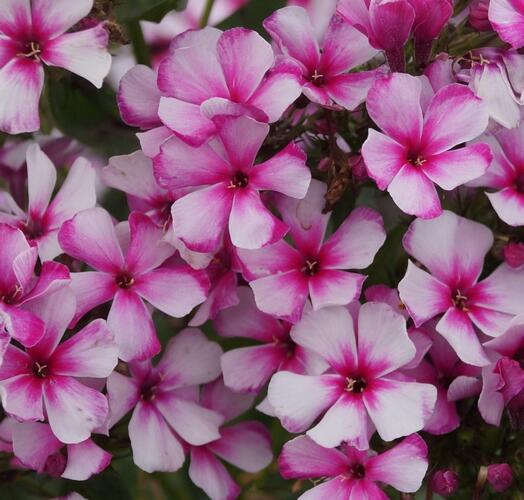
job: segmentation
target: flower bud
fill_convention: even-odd
[[[524,243],[509,243],[504,247],[503,251],[504,259],[510,267],[516,268],[524,265]]]
[[[492,464],[488,466],[487,479],[492,488],[497,492],[503,492],[508,489],[512,485],[513,481],[513,473],[512,469],[510,465],[506,463],[502,463],[498,464]]]
[[[481,31],[491,31],[492,29],[491,23],[489,22],[488,15],[489,6],[490,0],[474,0],[470,5],[469,18],[469,22],[476,30]]]
[[[459,483],[458,476],[456,472],[452,470],[438,470],[432,477],[430,486],[433,492],[440,495],[444,497],[448,497],[452,495],[457,491]]]

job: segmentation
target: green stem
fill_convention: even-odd
[[[150,54],[149,49],[145,41],[142,30],[140,26],[139,19],[130,21],[127,25],[127,31],[131,42],[133,47],[133,51],[138,64],[142,64],[150,66],[151,62]]]
[[[210,16],[215,0],[206,0],[206,3],[202,14],[199,23],[200,28],[202,28],[206,27],[209,21]]]

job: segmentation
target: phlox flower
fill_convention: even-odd
[[[39,276],[35,276],[35,268],[38,258],[37,249],[28,243],[22,231],[9,225],[0,223],[0,353],[5,349],[10,336],[26,347],[34,346],[44,336],[44,323],[32,309],[33,305],[45,299],[47,295],[66,285],[70,282],[70,275],[68,270],[64,265],[51,261],[43,262]]]
[[[2,203],[4,210],[0,211],[0,221],[8,223],[22,230],[31,244],[37,246],[39,256],[42,261],[51,260],[62,253],[57,236],[61,225],[81,210],[94,207],[96,203],[96,192],[95,187],[96,171],[86,159],[78,158],[73,164],[65,180],[56,195],[51,201],[57,178],[57,170],[49,158],[36,143],[27,148],[26,159],[27,169],[28,201],[27,212],[23,211],[8,193],[2,193]]]
[[[271,379],[268,390],[268,400],[284,427],[291,432],[303,432],[317,422],[306,434],[321,446],[334,447],[346,442],[365,450],[375,427],[381,438],[387,441],[421,430],[431,416],[436,400],[436,390],[434,386],[405,379],[397,376],[400,369],[414,358],[416,350],[407,333],[405,319],[384,303],[369,302],[362,306],[354,319],[346,307],[335,307],[305,312],[303,319],[292,328],[291,337],[297,344],[318,354],[327,362],[331,370],[320,375],[304,375],[283,371],[276,373]]]
[[[281,239],[287,231],[287,226],[271,214],[262,201],[260,191],[272,190],[294,198],[303,198],[307,191],[312,174],[305,164],[306,154],[292,142],[269,160],[254,165],[255,159],[269,131],[269,126],[247,117],[220,116],[213,119],[217,126],[217,135],[215,140],[197,147],[192,147],[175,137],[164,143],[161,148],[161,152],[154,160],[155,177],[162,186],[172,190],[191,187],[197,189],[175,201],[172,208],[173,226],[176,235],[189,249],[200,252],[216,252],[222,245],[227,227],[233,246],[252,249],[261,247]]]
[[[365,276],[344,270],[349,269],[364,269],[371,264],[376,253],[385,240],[385,233],[381,216],[373,210],[363,207],[356,208],[334,233],[324,242],[325,234],[330,215],[322,213],[325,202],[326,185],[314,179],[305,199],[299,201],[281,197],[277,204],[285,222],[290,228],[290,233],[296,248],[282,240],[259,250],[237,250],[243,274],[253,290],[258,308],[264,312],[294,322],[300,318],[308,296],[315,310],[328,306],[344,305],[358,298]]]
[[[7,348],[3,363],[0,368],[0,394],[4,411],[20,420],[31,421],[47,419],[54,435],[63,443],[80,443],[88,439],[94,430],[105,423],[108,411],[108,402],[103,394],[79,382],[76,378],[104,378],[110,375],[117,363],[117,346],[113,335],[104,320],[96,319],[65,341],[60,342],[75,312],[75,300],[71,289],[64,287],[39,303],[37,309],[39,316],[45,323],[45,334],[35,346],[24,349],[11,345]]]
[[[488,14],[489,20],[492,26],[496,31],[502,40],[508,43],[517,49],[524,46],[524,5],[519,0],[490,0]]]
[[[225,309],[218,314],[215,320],[214,325],[218,333],[225,338],[238,337],[250,339],[262,343],[257,345],[232,349],[222,355],[221,364],[225,385],[235,391],[256,393],[264,387],[272,375],[276,372],[282,370],[298,373],[321,373],[327,366],[317,355],[295,343],[290,336],[291,324],[285,321],[281,321],[259,310],[256,306],[252,291],[247,287],[239,287],[238,292],[240,301],[238,305]]]
[[[55,437],[51,428],[48,424],[36,422],[23,422],[12,425],[12,439],[13,453],[23,466],[51,476],[80,481],[88,480],[91,476],[101,472],[108,467],[111,461],[111,454],[101,448],[90,438],[78,443],[65,444]]]
[[[241,491],[220,459],[225,461],[244,471],[251,473],[256,473],[269,465],[272,460],[271,440],[269,432],[262,423],[254,421],[244,421],[234,424],[226,424],[230,421],[238,417],[250,408],[254,398],[249,396],[237,394],[226,388],[220,378],[218,380],[204,386],[201,391],[200,404],[204,407],[223,415],[226,422],[220,429],[220,438],[207,444],[190,447],[190,455],[189,476],[193,483],[202,488],[212,500],[235,499],[240,495]]]
[[[220,438],[219,427],[224,421],[224,416],[213,410],[201,406],[198,402],[198,385],[215,380],[220,374],[220,356],[222,352],[218,344],[208,340],[202,332],[196,329],[185,329],[176,335],[168,344],[159,363],[154,368],[150,361],[134,362],[129,364],[131,378],[114,371],[108,379],[107,386],[111,416],[108,426],[112,426],[131,410],[133,411],[129,425],[129,431],[134,463],[146,472],[163,471],[174,472],[182,466],[185,458],[185,443],[196,446],[204,445]]]
[[[125,361],[150,358],[160,352],[160,346],[149,311],[144,303],[144,299],[158,309],[174,317],[183,317],[205,299],[209,285],[207,277],[203,271],[193,270],[186,265],[165,263],[175,252],[175,248],[163,239],[163,230],[144,214],[133,212],[129,218],[129,225],[117,233],[109,213],[99,207],[80,212],[72,219],[64,223],[59,233],[59,242],[65,253],[89,265],[94,271],[73,273],[71,286],[77,298],[77,309],[73,323],[97,306],[112,300],[111,307],[107,319],[109,327],[114,331],[119,349],[119,357]]]
[[[366,37],[350,25],[341,16],[336,15],[332,18],[320,48],[315,36],[314,30],[307,12],[303,7],[289,6],[278,10],[264,21],[264,26],[285,56],[289,57],[299,65],[301,72],[302,92],[313,102],[325,107],[337,109],[341,107],[352,110],[364,101],[376,74],[376,70],[350,73],[348,71],[366,62],[376,54],[376,50],[370,46]]]
[[[451,190],[482,175],[487,169],[493,157],[488,145],[480,143],[456,149],[451,149],[462,143],[477,137],[485,130],[488,123],[488,113],[484,104],[465,86],[457,84],[446,85],[429,98],[430,89],[423,85],[423,80],[406,74],[394,73],[376,80],[369,93],[366,105],[371,117],[383,132],[370,129],[367,139],[362,147],[362,153],[369,175],[381,190],[387,189],[397,206],[406,213],[425,218],[435,217],[443,213],[435,184],[446,190]]]
[[[85,30],[69,33],[65,32],[90,13],[94,0],[3,0],[0,5],[0,130],[12,134],[37,131],[40,127],[39,110],[39,101],[44,83],[44,65],[61,67],[81,76],[100,89],[104,78],[110,70],[111,58],[107,50],[108,35],[103,26],[99,25]]]
[[[328,498],[333,500],[354,499],[386,500],[389,498],[376,483],[381,483],[392,486],[403,493],[416,492],[420,488],[428,467],[428,450],[426,444],[417,434],[413,434],[383,453],[375,454],[370,451],[360,451],[354,447],[343,445],[340,450],[323,448],[307,436],[300,436],[286,443],[279,458],[279,467],[282,476],[287,479],[323,479],[320,483],[298,497],[301,500],[324,500]]]
[[[481,137],[480,139],[489,143],[492,150],[494,159],[486,173],[474,181],[469,185],[487,187],[497,191],[485,193],[498,216],[506,223],[512,226],[524,226],[524,153],[522,147],[524,139],[524,124],[521,123],[518,127],[510,130],[504,129],[497,131],[494,135]]]
[[[420,326],[430,319],[442,315],[436,325],[436,329],[449,343],[463,362],[477,366],[483,366],[489,363],[476,332],[475,326],[485,334],[494,337],[500,335],[507,327],[513,316],[521,312],[524,299],[524,274],[502,263],[490,276],[478,282],[483,266],[484,258],[493,244],[493,236],[490,230],[481,224],[467,219],[445,210],[440,217],[432,220],[417,219],[410,226],[402,242],[408,254],[428,270],[422,269],[409,260],[405,276],[398,285],[400,296],[416,326]]]
[[[504,408],[506,407],[514,428],[522,428],[522,417],[524,409],[524,371],[522,367],[524,352],[524,315],[519,315],[513,319],[506,330],[500,336],[483,344],[490,354],[491,363],[482,370],[483,387],[478,403],[479,411],[486,422],[492,425],[500,425]]]

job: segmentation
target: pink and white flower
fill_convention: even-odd
[[[150,358],[160,352],[160,346],[149,311],[144,303],[145,300],[170,316],[179,317],[185,316],[197,305],[205,300],[209,284],[207,277],[203,271],[196,271],[185,265],[177,265],[165,262],[175,253],[175,248],[163,239],[163,230],[144,214],[133,212],[129,218],[129,233],[126,227],[117,233],[109,213],[100,208],[93,208],[81,212],[63,225],[59,233],[59,242],[65,252],[72,257],[88,264],[94,271],[73,273],[71,286],[77,298],[77,308],[73,324],[96,306],[113,300],[107,319],[109,327],[114,332],[119,349],[119,357],[125,361]]]
[[[82,158],[78,158],[71,167],[69,173],[56,195],[51,201],[57,178],[57,170],[49,158],[36,143],[27,148],[26,156],[28,191],[28,204],[27,213],[22,210],[8,193],[2,193],[3,201],[9,209],[9,213],[0,213],[0,221],[8,223],[22,230],[31,244],[36,245],[41,261],[51,260],[62,253],[58,240],[58,231],[63,223],[82,210],[94,207],[96,203],[96,192],[95,188],[96,172],[89,162]]]
[[[298,498],[303,500],[348,499],[362,499],[385,500],[389,498],[376,483],[393,486],[396,490],[407,493],[419,491],[428,467],[428,449],[422,438],[414,433],[383,453],[375,454],[369,451],[361,451],[345,444],[340,450],[323,448],[307,436],[300,436],[286,443],[279,458],[279,466],[282,476],[287,479],[309,479],[322,478],[321,482]]]
[[[271,439],[268,431],[262,423],[254,421],[243,421],[232,425],[225,425],[220,428],[220,438],[204,445],[190,447],[190,455],[189,476],[193,483],[202,488],[211,500],[236,499],[242,490],[219,459],[221,459],[244,471],[251,473],[257,473],[268,465],[272,460]],[[253,398],[249,396],[236,394],[225,387],[221,379],[202,387],[200,403],[203,407],[221,414],[227,422],[236,418],[250,408],[253,402]]]
[[[365,275],[344,271],[348,269],[364,269],[371,264],[376,253],[385,240],[385,233],[381,216],[373,210],[363,207],[356,208],[335,232],[324,242],[324,237],[330,215],[322,213],[325,202],[326,185],[314,179],[305,199],[298,201],[282,197],[277,204],[288,227],[296,248],[283,241],[256,251],[238,249],[237,253],[242,266],[243,274],[253,290],[258,308],[262,311],[294,323],[301,317],[308,295],[315,310],[328,306],[345,305],[359,297]]]
[[[317,355],[295,343],[290,336],[291,324],[277,319],[260,311],[256,306],[252,291],[247,287],[239,287],[238,292],[240,304],[221,311],[216,317],[214,325],[218,333],[225,338],[240,337],[258,341],[262,345],[257,345],[232,349],[222,355],[221,364],[225,385],[235,391],[256,393],[263,388],[274,373],[282,370],[305,374],[321,373],[327,366]]]
[[[366,36],[350,25],[339,15],[333,16],[323,40],[321,49],[317,42],[312,24],[307,12],[303,7],[289,6],[278,10],[264,21],[264,27],[270,34],[282,53],[297,63],[301,71],[302,92],[313,102],[326,107],[336,109],[345,108],[351,111],[364,101],[376,74],[376,70],[349,73],[350,70],[365,63],[378,52],[370,46]]]
[[[108,412],[107,400],[103,394],[79,382],[77,378],[104,378],[110,375],[117,363],[117,346],[113,335],[103,319],[94,320],[73,336],[60,343],[65,331],[75,312],[75,302],[73,292],[68,287],[58,290],[35,308],[45,324],[45,334],[37,344],[24,350],[12,345],[7,348],[3,363],[0,368],[0,394],[3,407],[7,413],[23,421],[42,421],[46,418],[54,435],[63,443],[73,444],[82,442],[89,438],[92,432],[105,423]]]
[[[36,248],[30,246],[21,230],[5,224],[0,224],[0,288],[0,354],[4,351],[11,337],[27,347],[32,347],[44,336],[44,322],[31,310],[33,305],[45,299],[47,295],[70,283],[70,275],[68,270],[64,265],[49,261],[43,263],[39,276],[35,276],[34,272],[38,257]]]
[[[297,199],[305,197],[311,178],[310,170],[305,166],[305,153],[292,142],[268,161],[254,165],[254,161],[269,131],[269,126],[247,117],[220,116],[214,119],[217,129],[217,138],[210,143],[193,148],[174,136],[161,146],[161,152],[154,160],[155,175],[158,182],[167,189],[198,188],[179,199],[172,206],[173,227],[176,235],[189,249],[200,252],[216,252],[222,245],[227,227],[233,245],[242,248],[255,249],[280,240],[287,231],[287,226],[271,214],[262,201],[260,191],[275,191]]]
[[[489,117],[485,105],[467,87],[457,84],[447,85],[438,91],[429,100],[427,87],[423,87],[423,80],[409,75],[395,73],[376,80],[368,95],[367,108],[371,117],[383,132],[370,129],[368,137],[362,147],[362,154],[370,177],[374,179],[379,189],[388,191],[399,208],[406,213],[425,218],[432,218],[441,214],[442,210],[435,184],[448,191],[481,176],[489,167],[492,157],[489,145],[481,143],[456,149],[451,149],[460,144],[476,138],[486,129]]]
[[[520,124],[516,129],[502,129],[492,136],[485,136],[481,138],[490,144],[493,154],[493,162],[485,174],[471,183],[469,185],[487,187],[497,191],[485,193],[498,216],[506,223],[512,226],[524,226],[524,153],[522,149],[522,142],[524,138],[524,124]]]
[[[493,244],[493,235],[487,227],[459,216],[451,212],[445,211],[440,217],[432,220],[417,219],[412,223],[404,237],[403,244],[408,254],[425,267],[427,272],[409,260],[406,274],[398,286],[400,296],[417,327],[430,319],[442,314],[435,328],[449,343],[463,362],[476,366],[484,366],[489,363],[474,326],[485,334],[494,337],[501,335],[513,317],[521,312],[524,298],[524,275],[503,263],[489,276],[479,283],[478,279],[482,271],[485,256]]]
[[[490,23],[497,32],[502,40],[510,44],[517,49],[524,46],[524,6],[521,1],[509,0],[490,0],[488,14]]]
[[[45,473],[51,476],[78,481],[83,481],[88,479],[92,476],[101,472],[108,467],[111,461],[111,454],[102,449],[90,438],[79,443],[65,444],[55,437],[51,428],[48,424],[36,422],[15,423],[12,432],[13,453],[22,465],[41,473]]]
[[[216,133],[216,126],[211,118],[218,115],[251,116],[259,121],[272,123],[278,120],[287,108],[300,94],[301,88],[296,65],[284,62],[275,65],[275,57],[270,44],[254,31],[235,27],[224,32],[209,27],[199,31],[188,31],[176,38],[171,45],[170,54],[161,64],[158,71],[158,88],[161,93],[158,116],[165,127],[189,144],[196,146],[200,145]]]
[[[326,308],[318,311],[310,311],[291,329],[291,337],[297,344],[318,354],[327,362],[332,370],[320,375],[302,375],[284,371],[277,372],[271,380],[268,390],[268,399],[283,426],[291,432],[303,432],[317,422],[306,434],[321,446],[334,447],[346,442],[365,450],[375,427],[382,439],[389,441],[422,429],[431,416],[437,396],[435,386],[404,379],[397,376],[399,370],[413,359],[416,353],[415,347],[408,336],[404,318],[385,304],[372,302],[362,305],[355,321],[345,307]]]
[[[100,89],[104,78],[110,70],[111,58],[107,50],[108,34],[101,24],[85,30],[68,33],[65,32],[89,14],[93,6],[93,0],[76,0],[72,2],[65,0],[3,0],[0,7],[0,101],[0,130],[12,134],[37,131],[40,127],[39,110],[39,100],[44,84],[44,66],[58,66],[81,76]]]
[[[201,406],[198,402],[198,385],[212,381],[220,375],[220,356],[223,352],[217,344],[208,340],[202,332],[196,329],[185,329],[179,333],[169,342],[159,363],[154,368],[150,361],[129,363],[131,378],[114,371],[107,381],[108,394],[111,413],[109,428],[129,412],[133,410],[129,426],[129,431],[134,463],[146,472],[163,471],[174,472],[182,466],[185,458],[185,443],[195,446],[205,445],[220,438],[219,427],[223,422],[225,417],[216,411]]]

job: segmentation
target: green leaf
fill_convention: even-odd
[[[245,6],[238,10],[231,16],[217,26],[220,29],[224,30],[239,26],[257,31],[262,35],[267,37],[267,33],[263,30],[262,21],[279,8],[284,7],[286,3],[285,0],[250,0]]]
[[[111,468],[104,470],[101,474],[92,477],[86,481],[64,481],[66,487],[68,491],[74,491],[84,496],[89,500],[131,500],[132,496],[128,487],[120,475]]]
[[[98,152],[106,156],[130,153],[139,147],[133,130],[125,125],[120,119],[114,90],[106,86],[99,90],[87,82],[73,76],[68,75],[60,80],[50,80],[47,84],[50,109],[57,127],[65,134],[74,138]]]
[[[123,1],[116,10],[116,14],[117,20],[123,23],[127,23],[134,20],[145,20],[158,22],[169,12],[173,10],[181,10],[185,9],[187,1],[185,0],[123,0]]]

